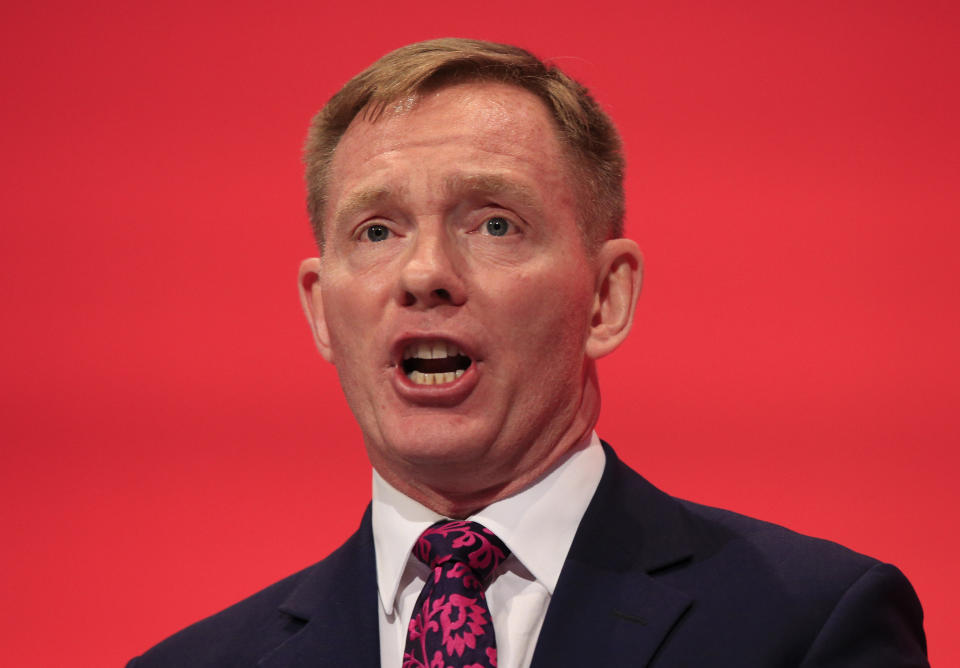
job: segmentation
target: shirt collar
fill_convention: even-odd
[[[595,431],[561,464],[537,482],[514,495],[495,502],[469,518],[482,524],[497,534],[523,566],[552,594],[576,531],[602,475],[606,459]],[[415,542],[424,530],[443,517],[395,489],[373,470],[372,526],[375,549],[379,599],[386,614],[392,613],[399,585]]]

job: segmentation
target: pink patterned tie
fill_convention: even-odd
[[[496,641],[484,590],[490,575],[511,552],[490,530],[475,522],[444,520],[433,525],[421,534],[412,553],[432,569],[416,603],[409,626],[402,668],[484,668],[497,666]]]

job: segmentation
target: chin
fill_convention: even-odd
[[[477,466],[489,455],[497,429],[465,425],[462,420],[417,420],[407,419],[401,429],[386,431],[378,449],[385,458],[415,466],[448,467]]]

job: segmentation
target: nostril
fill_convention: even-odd
[[[451,296],[447,289],[435,289],[434,294],[439,298],[445,300],[451,300]]]
[[[404,293],[402,302],[403,306],[412,306],[416,303],[416,299],[415,295],[408,291],[405,291]]]

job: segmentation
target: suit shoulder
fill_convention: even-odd
[[[298,630],[302,622],[282,612],[279,607],[308,573],[324,562],[319,562],[279,581],[213,615],[196,622],[167,638],[133,661],[129,665],[137,668],[155,666],[239,666],[250,662],[248,657],[257,656]]]
[[[909,581],[897,567],[854,551],[835,542],[800,534],[785,527],[725,510],[679,500],[695,521],[711,527],[719,537],[712,550],[690,564],[684,585],[695,581],[701,593],[709,577],[724,579],[722,599],[702,595],[690,618],[728,616],[733,609],[738,620],[754,619],[755,630],[768,637],[785,639],[777,651],[797,662],[805,666],[836,665],[863,666],[886,665],[891,657],[901,657],[898,665],[927,666],[922,607]],[[739,630],[730,627],[726,637],[734,637]]]
[[[746,586],[796,588],[798,596],[812,588],[815,592],[828,590],[837,595],[868,570],[881,562],[831,541],[804,535],[781,526],[731,511],[677,498],[659,489],[617,458],[608,445],[608,464],[595,501],[591,523],[595,529],[609,523],[610,510],[615,510],[616,524],[630,527],[633,535],[655,538],[633,543],[639,555],[638,562],[655,571],[664,566],[681,566],[684,573],[711,573],[731,583],[740,582]]]
[[[899,592],[893,599],[908,602],[902,607],[917,619],[923,619],[916,596],[906,577],[894,566],[850,549],[835,542],[802,534],[779,525],[726,510],[680,500],[680,504],[686,509],[693,521],[707,527],[712,535],[711,549],[702,551],[693,560],[687,575],[694,578],[703,573],[718,575],[737,588],[741,602],[763,610],[774,600],[781,610],[792,610],[793,624],[802,621],[814,628],[824,622],[850,593],[866,586],[881,591],[891,587]]]
[[[720,537],[718,548],[729,550],[755,553],[766,561],[788,568],[815,572],[817,580],[832,576],[851,582],[881,562],[874,558],[857,552],[834,541],[802,534],[777,524],[723,509],[678,499],[680,503],[695,520],[713,528],[713,533]]]
[[[321,604],[330,598],[331,585],[353,562],[372,562],[372,542],[369,536],[369,508],[360,529],[335,551],[322,560],[267,587],[219,612],[197,622],[172,635],[130,662],[128,668],[172,667],[223,668],[255,664],[259,658],[265,656],[303,628],[310,615],[310,606]]]

